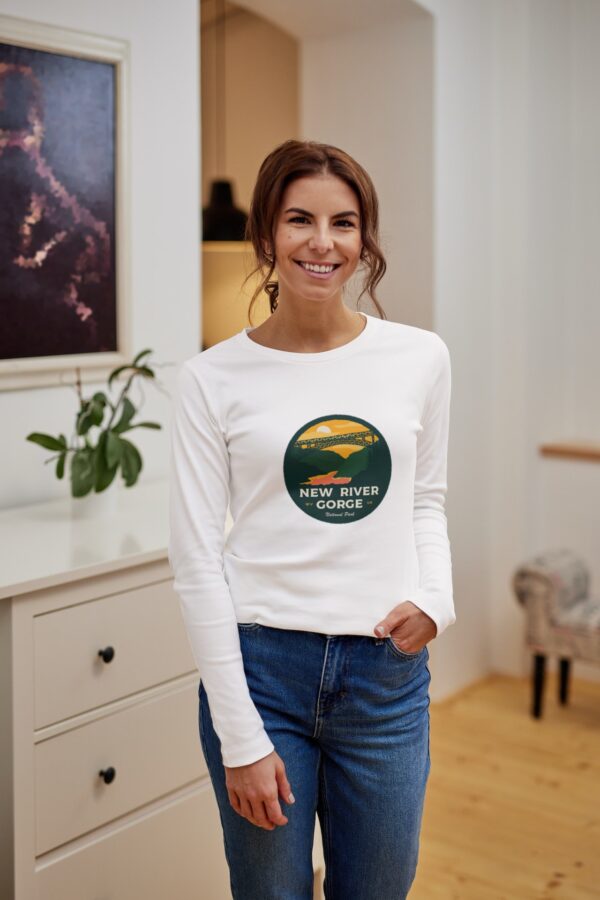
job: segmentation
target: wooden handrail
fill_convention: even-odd
[[[596,442],[558,442],[539,445],[540,455],[548,456],[591,461],[600,462],[600,443]]]

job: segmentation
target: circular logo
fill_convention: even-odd
[[[391,457],[387,443],[378,429],[363,419],[340,414],[318,417],[301,426],[291,439],[286,450],[283,467],[286,487],[295,504],[307,514],[319,520],[335,524],[358,520],[372,513],[383,500],[389,484],[391,473]]]

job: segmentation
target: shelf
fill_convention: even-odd
[[[600,442],[585,442],[575,441],[573,442],[563,442],[549,443],[540,445],[540,454],[544,456],[559,457],[569,459],[573,459],[600,462]]]

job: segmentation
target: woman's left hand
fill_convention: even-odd
[[[411,601],[404,601],[392,609],[388,615],[375,626],[374,633],[379,637],[383,638],[391,635],[395,643],[399,648],[407,653],[417,653],[432,639],[437,636],[437,627],[432,618],[425,613]],[[383,631],[377,631],[380,627]]]

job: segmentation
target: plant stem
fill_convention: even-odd
[[[112,423],[114,419],[119,406],[122,402],[128,390],[133,379],[137,373],[133,372],[129,377],[115,405],[112,409],[112,413],[108,422],[104,430],[109,430]]]

